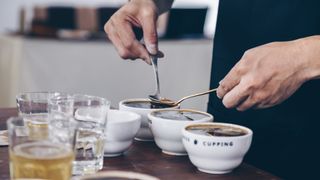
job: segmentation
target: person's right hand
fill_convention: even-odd
[[[109,20],[105,25],[104,29],[107,34],[109,38],[115,46],[120,56],[124,59],[129,59],[133,60],[138,58],[142,59],[149,64],[151,64],[151,62],[149,54],[156,55],[158,54],[158,40],[156,28],[156,23],[158,16],[158,10],[156,4],[151,0],[131,0],[117,11]],[[133,30],[134,25],[136,27],[142,28],[143,33],[144,45],[135,37]]]

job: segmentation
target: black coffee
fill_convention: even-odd
[[[247,134],[247,131],[243,130],[243,129],[225,125],[196,125],[192,126],[188,126],[186,130],[192,133],[197,134],[209,136],[214,136],[227,137],[242,136]]]
[[[152,103],[148,101],[128,101],[123,103],[125,106],[137,108],[152,109],[158,109],[169,108],[173,106],[162,104]]]
[[[152,114],[156,117],[157,117],[165,119],[173,120],[184,121],[193,121],[200,120],[206,118],[210,117],[209,116],[203,113],[198,112],[194,111],[182,110],[166,110],[164,111],[157,111]]]

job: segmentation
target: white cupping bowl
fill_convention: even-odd
[[[134,112],[141,115],[141,125],[139,130],[135,138],[136,140],[143,141],[153,141],[154,139],[151,131],[148,124],[148,117],[147,115],[151,112],[156,110],[160,110],[161,109],[152,108],[154,109],[147,108],[131,107],[126,105],[125,103],[128,102],[150,102],[150,100],[148,99],[126,99],[128,100],[124,100],[119,103],[119,109],[121,110]],[[176,107],[164,108],[160,108],[163,109],[176,109],[180,107],[178,106],[174,106]]]
[[[149,125],[151,129],[154,136],[155,142],[159,148],[161,148],[163,153],[171,155],[188,155],[182,143],[182,129],[187,125],[195,123],[204,122],[209,122],[213,121],[213,116],[205,112],[198,111],[194,110],[182,109],[172,109],[170,110],[160,110],[154,111],[148,114],[149,120]],[[193,115],[198,117],[198,119],[190,120],[176,120],[172,118],[158,116],[159,113],[170,113],[174,115],[182,113],[193,113]]]
[[[114,110],[110,110],[108,114],[107,125],[107,127],[105,133],[106,137],[105,139],[104,152],[104,156],[109,157],[119,156],[127,150],[128,150],[133,141],[134,138],[140,127],[141,121],[141,117],[139,114],[131,112],[126,111]]]
[[[251,144],[253,134],[251,130],[243,126],[233,124],[221,123],[196,123],[198,124],[189,125],[182,129],[184,147],[186,148],[190,160],[200,171],[212,174],[224,174],[230,172],[241,164],[243,158],[249,149]],[[205,126],[207,125],[216,125],[229,126],[242,129],[248,133],[241,136],[226,137],[218,136],[209,136],[190,132],[186,129],[191,126]]]

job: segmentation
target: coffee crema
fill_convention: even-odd
[[[174,107],[169,105],[163,104],[153,103],[149,101],[126,101],[128,102],[124,102],[123,105],[130,107],[136,108],[151,109],[160,109]]]
[[[193,125],[188,127],[185,129],[189,132],[196,134],[208,136],[229,137],[242,136],[248,134],[248,133],[246,130],[239,128],[231,126],[225,125]]]

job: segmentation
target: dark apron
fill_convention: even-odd
[[[243,112],[239,112],[233,109],[226,109],[214,93],[210,95],[208,107],[208,111],[214,115],[216,121],[234,123],[246,126],[252,129],[254,133],[252,145],[250,150],[246,156],[245,161],[258,167],[266,170],[286,179],[297,179],[318,176],[320,174],[315,171],[318,165],[320,152],[318,147],[320,142],[319,130],[320,126],[320,80],[314,80],[306,83],[294,94],[291,97],[281,104],[271,108],[260,110],[250,110]],[[217,27],[214,42],[213,58],[210,87],[213,88],[217,87],[219,82],[223,78],[242,56],[245,51],[251,48],[267,43],[277,41],[287,41],[309,36],[320,34],[320,0],[220,0],[217,23]]]

